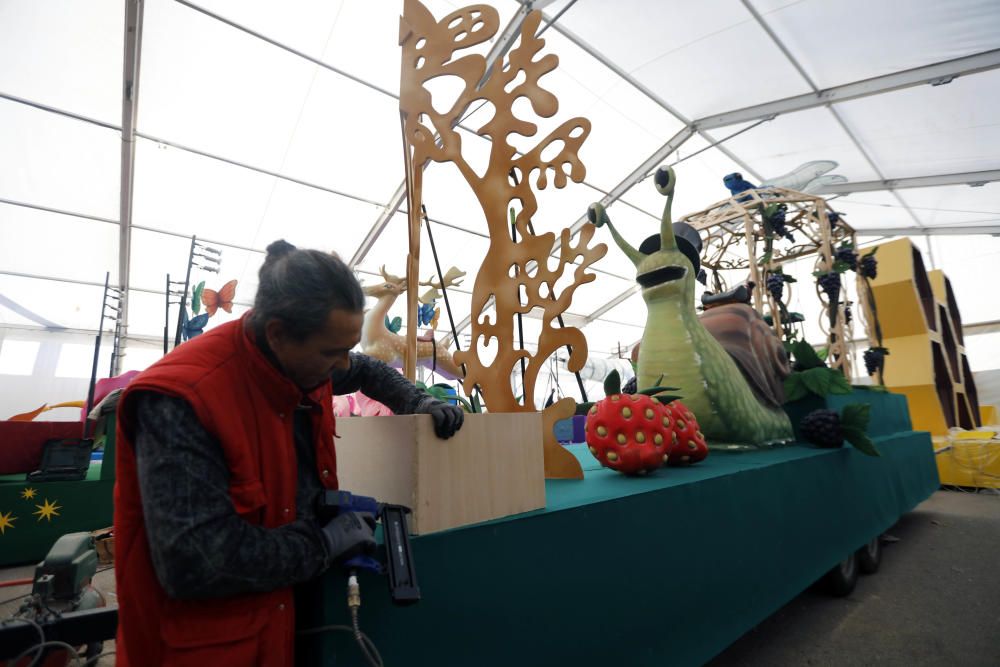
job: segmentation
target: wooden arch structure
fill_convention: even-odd
[[[767,275],[790,261],[815,255],[815,272],[833,271],[835,246],[846,240],[857,248],[855,231],[822,197],[774,186],[745,190],[681,219],[702,234],[702,267],[714,274],[717,289],[726,289],[725,271],[745,270],[754,284],[753,305],[759,313],[771,315],[776,333],[782,334],[782,311],[765,286]],[[852,356],[850,346],[852,324],[847,322],[845,311],[847,299],[841,297],[835,312],[831,314],[828,297],[816,286],[817,296],[824,306],[819,322],[827,340],[830,364],[850,379]],[[769,239],[763,218],[765,206],[783,204],[787,207],[785,229],[795,237],[793,242],[773,234]],[[868,340],[874,342],[873,315],[869,310],[868,284],[858,274],[856,287]],[[841,292],[842,297],[846,288],[844,283]]]

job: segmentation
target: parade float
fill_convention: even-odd
[[[899,280],[868,251],[860,252],[852,228],[820,197],[773,184],[760,187],[727,176],[731,196],[675,222],[672,198],[684,181],[683,167],[657,169],[651,186],[667,199],[658,229],[617,228],[603,206],[589,208],[590,224],[536,234],[537,191],[582,182],[586,171],[579,154],[591,130],[587,119],[572,116],[523,153],[507,140],[511,133],[533,138],[537,126],[513,111],[519,99],[540,119],[556,116],[559,103],[540,81],[559,64],[540,36],[541,13],[527,11],[514,47],[489,67],[481,52],[500,29],[497,11],[475,4],[438,19],[417,0],[405,0],[400,26],[402,61],[399,105],[406,157],[408,233],[405,277],[380,270],[381,280],[364,286],[374,305],[365,318],[362,348],[415,380],[418,365],[459,381],[471,411],[462,430],[448,442],[434,438],[429,416],[378,416],[345,400],[338,426],[338,472],[345,490],[411,508],[412,559],[423,598],[405,610],[394,605],[381,574],[361,572],[365,598],[360,625],[390,664],[440,664],[443,650],[454,664],[702,664],[814,582],[830,575],[842,594],[850,591],[858,567],[878,568],[878,536],[939,486],[931,438],[912,424],[902,390],[906,352],[879,291]],[[609,381],[604,396],[554,402],[540,413],[534,401],[538,376],[553,353],[567,351],[570,371],[601,366],[589,357],[585,331],[561,323],[575,295],[600,277],[591,269],[612,244],[630,259],[647,312],[632,390]],[[417,286],[448,292],[465,275],[457,269],[419,280],[424,168],[446,162],[461,172],[482,209],[490,246],[481,267],[464,266],[472,286],[471,341],[418,330],[441,315]],[[0,543],[17,563],[36,558],[38,548],[11,551],[3,540],[29,523],[25,510],[37,507],[30,522],[80,531],[67,517],[78,507],[104,518],[111,505],[71,501],[57,480],[28,484],[23,471],[1,481]],[[941,406],[974,421],[975,387],[964,380],[962,350],[948,343],[941,314],[953,301],[942,278],[934,303],[921,296],[917,277],[919,323],[934,330],[920,345],[932,368],[950,368],[947,398],[932,379]],[[782,265],[812,258],[824,340],[808,341],[796,335],[797,316],[783,298],[792,281]],[[343,571],[326,573],[299,610],[300,627],[350,626]],[[317,664],[363,664],[352,633],[316,633],[302,638],[302,652]],[[456,125],[473,104],[490,103],[494,113],[476,132],[492,142],[487,166],[476,170],[467,161]],[[852,386],[852,318],[844,280],[853,276],[872,386]],[[427,83],[441,76],[459,77],[464,87],[448,104],[434,104]],[[185,309],[190,275],[184,283],[177,337],[196,335],[209,318]],[[540,310],[543,325],[530,351],[516,334],[518,316]],[[110,499],[114,466],[91,464],[85,475]],[[560,445],[554,427],[579,412],[587,427]],[[106,462],[113,460],[113,414],[101,413]],[[406,330],[389,309],[406,294]],[[696,301],[695,284],[703,270],[711,293]],[[604,609],[629,620],[608,625],[600,620]],[[231,286],[208,293],[224,304]]]
[[[538,82],[559,63],[539,36],[540,13],[528,12],[513,49],[489,70],[483,56],[465,49],[486,43],[500,28],[495,9],[477,4],[437,18],[416,0],[406,0],[401,25],[402,66],[400,108],[406,142],[410,217],[407,284],[417,284],[422,168],[431,161],[456,163],[482,205],[491,245],[485,263],[473,275],[472,344],[452,353],[467,395],[481,394],[487,415],[509,420],[492,436],[471,429],[465,452],[450,443],[420,442],[398,417],[346,420],[337,452],[345,452],[342,479],[352,490],[400,493],[426,517],[439,517],[450,504],[494,517],[465,525],[454,510],[445,530],[419,530],[411,545],[424,597],[405,610],[393,605],[377,575],[360,574],[362,588],[369,590],[360,623],[386,661],[436,665],[441,655],[440,632],[447,627],[447,659],[460,664],[701,664],[815,581],[836,574],[843,594],[852,586],[859,562],[877,568],[878,536],[939,486],[930,437],[913,429],[903,396],[851,385],[847,304],[828,277],[818,289],[823,304],[825,361],[806,340],[788,340],[793,316],[766,285],[785,261],[813,254],[819,276],[853,271],[866,290],[863,273],[836,263],[855,239],[844,219],[832,225],[823,199],[773,186],[731,196],[702,214],[683,218],[687,231],[672,221],[670,199],[684,173],[662,169],[653,180],[668,202],[655,240],[635,248],[625,238],[641,239],[650,231],[614,228],[606,211],[595,206],[577,234],[535,234],[530,222],[537,205],[532,189],[581,181],[585,171],[577,153],[590,128],[585,119],[569,119],[531,151],[518,154],[506,140],[510,131],[532,136],[534,125],[513,115],[513,103],[524,96],[542,118],[556,114],[558,102]],[[531,401],[534,379],[546,357],[568,344],[571,370],[581,370],[587,358],[586,339],[577,329],[557,327],[557,316],[595,276],[586,269],[606,252],[604,241],[613,241],[636,265],[636,279],[649,309],[632,390],[609,383],[606,394],[578,407],[565,399],[539,415]],[[495,115],[477,131],[492,140],[490,164],[478,173],[464,164],[454,124],[470,104],[491,101]],[[348,623],[343,573],[330,572],[303,622],[310,626]],[[718,276],[714,303],[699,316],[692,286],[701,265],[720,275],[721,263],[740,254],[752,281],[731,287]],[[351,636],[321,633],[307,640],[313,655],[364,664]],[[443,114],[435,111],[425,82],[446,74],[461,76],[466,88]],[[546,326],[533,352],[514,344],[516,315],[542,307]],[[586,442],[556,445],[552,426],[575,412],[587,416]],[[511,515],[509,494],[524,493],[531,474],[544,483],[543,507]],[[417,294],[410,290],[404,366],[410,374],[417,364]],[[804,249],[777,241],[773,204],[784,205],[787,224],[810,240]],[[389,465],[395,457],[383,450],[378,467],[363,465],[366,442],[403,454],[403,471]],[[680,442],[708,455],[666,466],[675,435]],[[598,607],[627,615],[629,634],[600,624]],[[574,269],[575,281],[561,294],[551,292],[559,273]],[[560,138],[560,155],[549,161],[539,159],[543,147]],[[542,430],[528,441],[515,424],[533,420]],[[513,374],[524,378],[525,394],[515,395]],[[498,343],[492,357],[479,356],[489,342]],[[679,396],[683,410],[664,413]],[[505,641],[496,641],[497,628],[506,628]],[[687,623],[663,623],[680,614]],[[884,347],[872,332],[870,347]]]

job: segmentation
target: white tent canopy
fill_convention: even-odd
[[[397,95],[399,75],[398,23],[402,2],[303,0],[281,3],[240,0],[142,0],[141,45],[126,40],[126,11],[141,5],[135,0],[56,1],[11,0],[0,4],[0,350],[0,377],[20,394],[16,406],[28,410],[45,401],[68,400],[60,378],[89,376],[90,354],[81,354],[97,326],[105,273],[129,294],[123,369],[145,367],[162,353],[165,275],[183,279],[192,234],[223,250],[220,274],[194,274],[210,286],[238,278],[237,307],[212,325],[240,315],[252,301],[263,248],[278,237],[304,247],[332,249],[355,262],[361,279],[372,280],[381,266],[401,275],[406,253],[406,210],[399,207],[403,171]],[[535,226],[547,232],[578,222],[590,202],[604,199],[615,222],[635,244],[654,231],[664,202],[645,177],[659,164],[676,164],[679,182],[675,216],[702,208],[727,196],[721,177],[736,170],[755,183],[812,160],[833,160],[848,184],[833,186],[833,204],[869,242],[892,235],[914,235],[928,263],[950,275],[962,311],[974,371],[1000,367],[997,326],[1000,306],[987,274],[1000,256],[1000,4],[989,0],[914,0],[904,6],[855,0],[706,0],[702,2],[560,0],[533,4],[545,12],[547,49],[560,56],[560,67],[542,82],[560,98],[560,112],[539,129],[579,114],[592,120],[593,130],[580,155],[587,167],[586,184],[541,192]],[[609,357],[641,336],[644,308],[633,290],[633,267],[613,245],[596,267],[599,279],[579,290],[567,319],[584,329],[593,355]],[[475,273],[487,248],[479,205],[453,166],[430,165],[423,193],[442,263]],[[134,181],[123,193],[123,135],[127,139],[135,110]],[[503,25],[518,25],[526,9],[515,0],[497,0]],[[470,291],[460,288],[450,294],[456,322],[469,316]],[[438,18],[463,5],[449,0],[425,1]],[[486,140],[465,132],[467,151],[484,157]],[[31,395],[25,378],[48,373],[54,380]],[[138,86],[125,88],[132,62],[139,62]],[[422,278],[435,272],[430,251],[421,258]],[[804,297],[795,307],[804,312],[818,308]],[[6,398],[0,411],[18,411]],[[462,125],[477,127],[475,113]],[[34,349],[35,363],[22,361]]]

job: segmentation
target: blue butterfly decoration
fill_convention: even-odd
[[[192,318],[189,318],[186,308],[182,308],[182,337],[185,341],[204,333],[204,329],[209,320],[209,315],[206,313],[199,314]]]
[[[418,326],[424,326],[428,325],[435,319],[436,310],[433,302],[429,304],[420,304],[418,312]]]
[[[385,318],[384,324],[387,330],[394,334],[400,332],[402,325],[402,321],[401,317],[395,317],[391,322],[387,315]]]

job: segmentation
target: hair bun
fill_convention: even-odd
[[[272,261],[290,253],[296,250],[297,248],[283,239],[280,239],[269,244],[266,249],[266,261]]]

